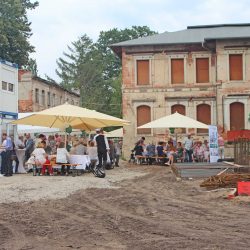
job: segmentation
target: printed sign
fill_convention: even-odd
[[[209,141],[210,157],[210,162],[212,163],[217,162],[219,158],[218,149],[218,134],[217,127],[215,126],[210,125],[209,128]]]

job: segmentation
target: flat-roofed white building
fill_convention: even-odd
[[[10,134],[14,134],[14,128],[12,125],[8,124],[13,120],[17,119],[18,115],[18,67],[16,64],[5,61],[0,59],[0,135],[4,132],[6,132]],[[1,142],[1,137],[0,140]]]

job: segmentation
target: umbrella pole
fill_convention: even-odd
[[[67,148],[67,132],[65,130],[65,148]]]

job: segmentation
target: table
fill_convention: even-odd
[[[16,155],[19,161],[19,164],[17,173],[26,173],[26,171],[24,167],[24,161],[25,153],[25,149],[17,149],[15,150],[16,154]]]
[[[88,155],[70,155],[70,156],[69,160],[70,164],[80,164],[76,166],[75,169],[80,170],[85,170],[86,168],[90,163],[90,159]]]

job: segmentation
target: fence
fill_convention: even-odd
[[[250,153],[250,139],[246,138],[239,138],[234,141],[234,161],[236,164],[243,165],[249,165]]]

